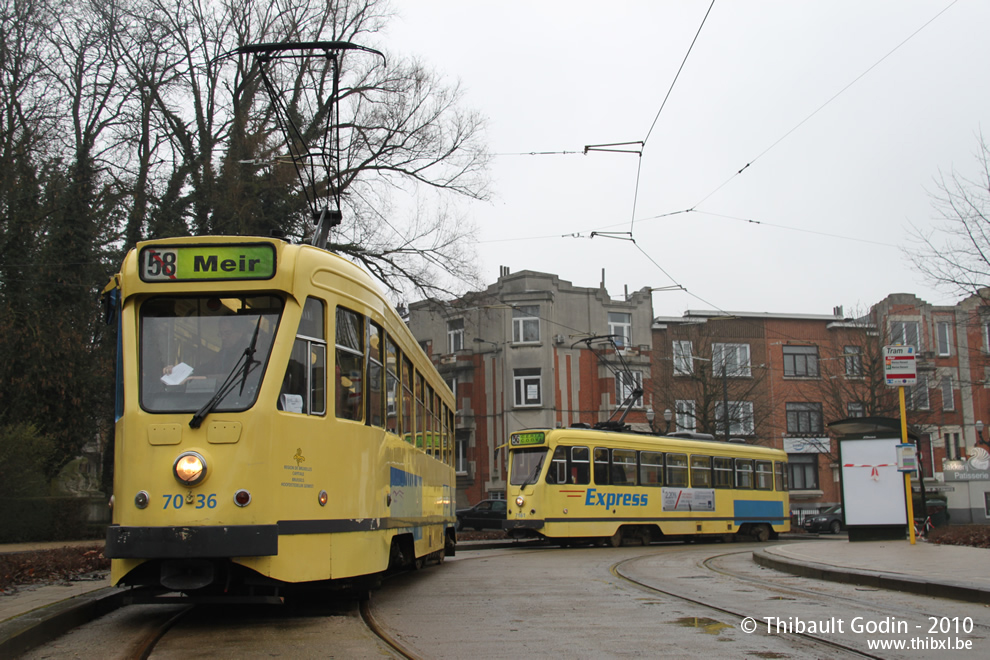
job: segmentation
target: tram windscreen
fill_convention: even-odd
[[[148,412],[196,412],[213,399],[221,389],[229,390],[211,410],[226,412],[245,410],[253,405],[265,371],[276,331],[283,309],[283,300],[271,295],[249,296],[155,297],[140,305],[140,404]]]
[[[539,478],[547,452],[546,448],[518,450],[512,451],[512,457],[510,473],[510,484],[521,486],[533,483]]]

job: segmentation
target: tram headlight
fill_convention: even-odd
[[[202,455],[196,452],[189,451],[182,454],[177,458],[173,466],[173,472],[175,477],[181,485],[190,486],[197,485],[205,479],[207,472],[207,467],[206,462]]]
[[[518,508],[519,507],[523,507],[525,501],[523,496],[517,496],[515,502]]]

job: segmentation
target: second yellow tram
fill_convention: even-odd
[[[537,537],[562,544],[598,542],[617,546],[625,542],[646,542],[707,536],[728,539],[743,537],[764,541],[790,530],[789,502],[785,453],[779,450],[733,442],[663,437],[581,428],[524,430],[510,435],[509,464],[507,531],[516,538]]]

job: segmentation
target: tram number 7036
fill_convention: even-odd
[[[190,495],[188,500],[188,504],[193,505],[197,509],[207,508],[212,509],[217,506],[216,494],[212,493],[208,495],[201,493],[194,496]],[[181,509],[188,499],[181,494],[163,494],[164,504],[163,509],[168,509],[170,506],[174,509]]]

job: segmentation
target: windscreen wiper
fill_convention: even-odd
[[[211,399],[195,413],[189,423],[190,427],[195,429],[200,427],[202,422],[234,388],[239,374],[241,378],[240,393],[242,396],[248,374],[261,363],[254,358],[260,327],[261,317],[259,316],[251,342],[241,355],[231,371]]]

